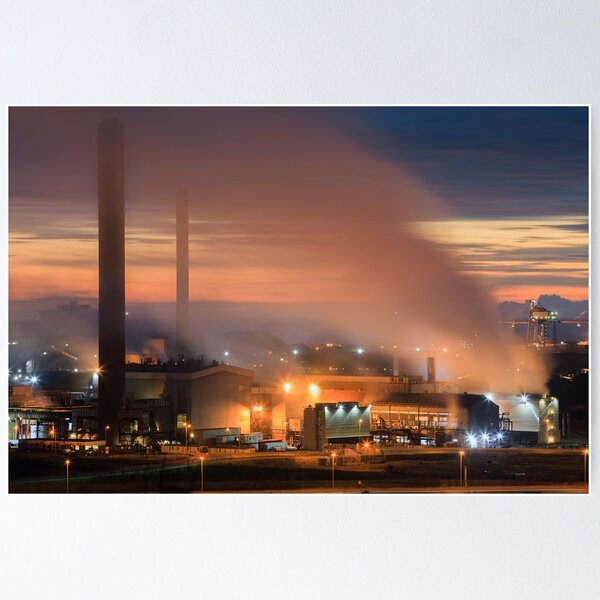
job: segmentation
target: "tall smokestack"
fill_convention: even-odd
[[[123,125],[118,119],[99,122],[98,129],[98,223],[99,245],[99,346],[98,419],[100,436],[106,435],[107,443],[118,443],[119,421],[119,410],[125,406],[125,270],[124,201],[124,158]]]
[[[427,378],[428,376],[427,383],[436,383],[436,372],[435,357],[427,357]]]
[[[181,188],[177,191],[176,202],[176,261],[177,277],[176,300],[176,347],[178,355],[188,353],[189,301],[189,223],[187,190]]]
[[[394,377],[398,377],[400,373],[400,358],[399,356],[395,351],[393,355],[392,373]]]

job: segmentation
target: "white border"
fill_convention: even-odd
[[[595,2],[584,0],[571,4],[555,1],[475,3],[464,0],[453,2],[308,2],[300,3],[224,1],[217,3],[160,1],[84,4],[70,0],[58,4],[24,0],[5,3],[0,16],[0,54],[3,66],[2,105],[138,105],[142,104],[263,105],[401,105],[564,104],[599,102],[597,41],[600,34]],[[1,497],[6,594],[62,597],[81,590],[94,599],[130,595],[142,598],[216,594],[220,597],[317,598],[329,596],[347,598],[411,596],[461,598],[529,598],[596,597],[595,566],[600,543],[597,493],[590,496],[374,496],[370,497],[196,496],[123,496]],[[597,190],[590,170],[590,219],[598,219],[591,209]],[[592,389],[596,389],[596,352],[592,353]],[[6,147],[2,148],[1,172],[7,177]],[[596,299],[595,281],[590,274],[590,298]],[[592,409],[592,430],[597,432],[598,416]],[[3,234],[7,231],[7,208],[2,212]],[[596,244],[590,245],[591,263],[595,265]],[[597,324],[591,323],[592,341],[597,338]],[[597,461],[592,462],[591,476],[596,481]],[[1,262],[6,281],[7,255]],[[594,136],[589,146],[596,157]],[[6,480],[6,461],[0,476]],[[5,345],[0,351],[6,365]]]

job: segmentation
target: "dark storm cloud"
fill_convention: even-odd
[[[389,160],[410,165],[427,184],[447,201],[450,214],[458,216],[534,216],[587,213],[588,164],[587,159],[587,108],[442,108],[341,109],[268,109],[284,127],[296,120],[320,121],[349,135]],[[217,130],[222,109],[59,109],[30,109],[10,109],[10,180],[11,216],[16,208],[37,211],[51,201],[53,214],[62,217],[73,213],[95,215],[95,157],[96,123],[100,118],[119,117],[125,119],[128,140],[128,166],[133,167],[128,183],[128,215],[143,210],[146,219],[153,215],[159,221],[172,200],[173,188],[200,164],[210,165],[213,150],[220,151]],[[229,167],[218,175],[213,173],[209,184],[193,191],[207,198],[205,209],[209,214],[220,184],[236,179],[236,160],[232,157]],[[266,109],[229,109],[233,123],[241,124],[243,118],[260,120]],[[257,162],[269,160],[268,149],[257,146],[254,151]],[[162,163],[158,167],[150,155],[159,153]],[[153,180],[153,189],[144,184],[149,175]]]
[[[349,109],[337,113],[338,121],[351,133],[391,160],[401,160],[411,165],[434,190],[449,201],[452,213],[461,216],[511,216],[569,214],[588,214],[588,110],[584,107],[445,108],[425,107],[400,109]]]

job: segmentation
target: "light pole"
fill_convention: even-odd
[[[201,456],[200,458],[201,476],[201,491],[203,494],[204,490],[204,466],[203,468],[205,457]]]
[[[56,437],[56,428],[54,425],[51,431],[51,435],[53,436],[54,440],[54,450],[56,453],[57,448]]]
[[[108,443],[108,433],[110,429],[110,425],[106,425],[105,428],[105,448],[107,448],[109,444]],[[105,453],[106,455],[106,450]]]
[[[65,462],[66,470],[66,492],[68,495],[69,491],[69,472],[70,460],[67,459]]]
[[[184,423],[185,433],[185,442],[186,454],[188,451],[188,431],[191,426],[192,425],[186,422]]]
[[[335,485],[335,462],[336,454],[334,451],[331,455],[332,461],[332,489],[334,489]]]
[[[463,459],[465,452],[462,450],[460,450],[459,455],[459,461],[460,465],[459,470],[459,483],[462,488],[463,480]]]
[[[363,419],[361,418],[358,419],[359,435],[359,443],[360,445],[362,435],[361,435]]]
[[[583,465],[584,473],[584,484],[587,483],[587,459],[589,451],[588,448],[584,448],[583,453],[583,461],[584,467]]]

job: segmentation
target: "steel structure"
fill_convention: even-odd
[[[524,321],[513,320],[507,321],[499,321],[503,324],[510,324],[513,328],[516,325],[527,325],[527,344],[535,347],[550,345],[548,344],[556,345],[556,326],[558,323],[565,324],[577,324],[578,327],[589,322],[587,320],[575,319],[558,319],[557,312],[546,309],[536,300],[526,300],[530,304],[528,320]],[[548,341],[550,331],[552,336],[552,342]]]

